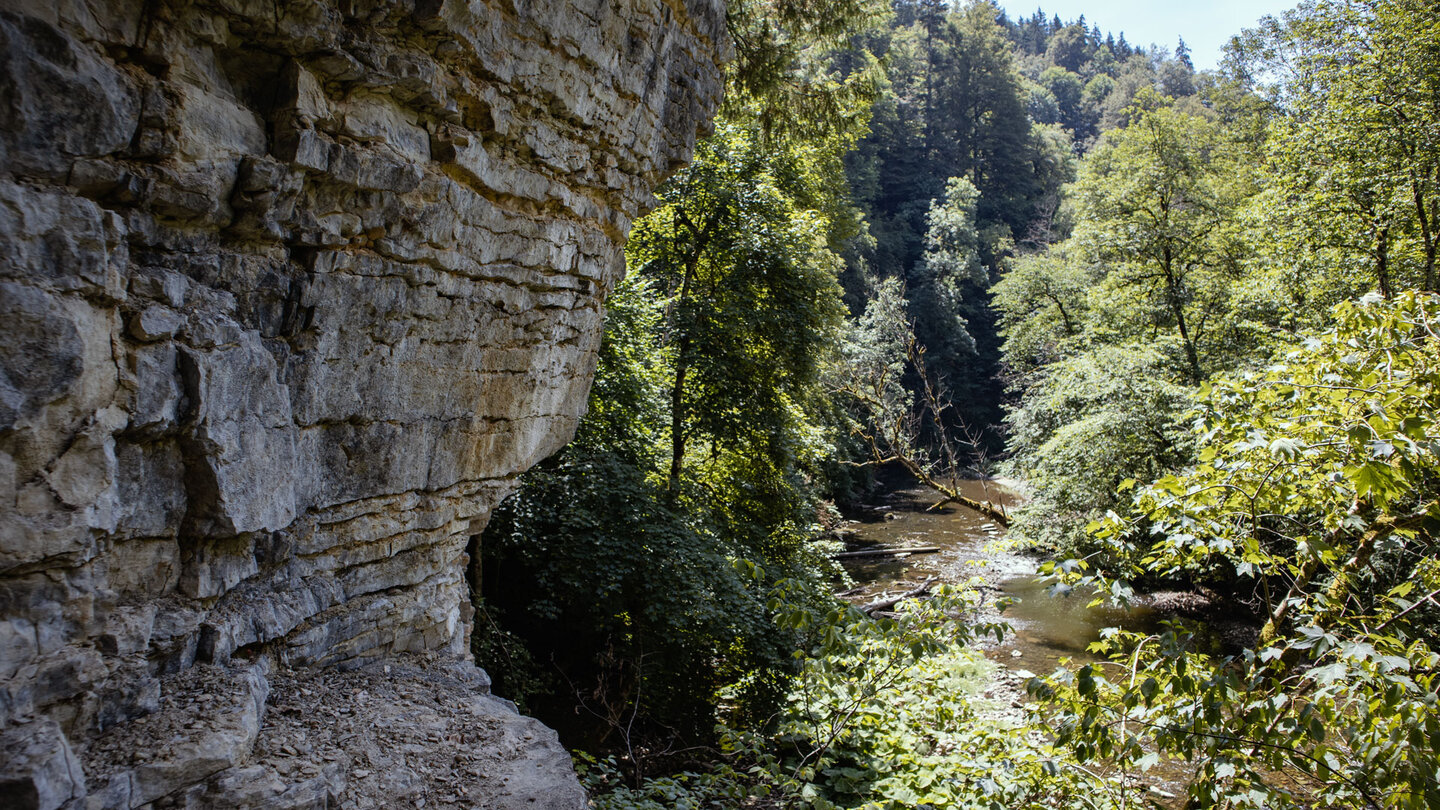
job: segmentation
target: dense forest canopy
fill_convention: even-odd
[[[1153,802],[1135,777],[1166,761],[1185,773],[1183,802],[1196,807],[1424,807],[1440,805],[1440,707],[1435,699],[1440,449],[1436,253],[1440,235],[1440,9],[1425,0],[1311,0],[1236,34],[1218,71],[1196,71],[1182,39],[1168,52],[1043,12],[1013,20],[988,0],[747,0],[730,4],[737,54],[721,119],[630,235],[627,278],[613,291],[589,411],[572,445],[531,472],[485,533],[476,650],[504,693],[556,725],[579,750],[599,807],[1099,807]],[[1028,728],[1007,727],[975,708],[986,665],[970,643],[1000,628],[974,622],[978,592],[945,589],[889,618],[872,619],[831,594],[846,577],[829,557],[839,546],[824,529],[874,485],[877,461],[907,470],[951,501],[955,477],[999,471],[1025,482],[1030,500],[1009,522],[1011,538],[1048,559],[1055,590],[1125,602],[1150,589],[1199,593],[1249,631],[1228,639],[1183,620],[1156,634],[1110,633],[1102,647],[1118,662],[1035,676]]]

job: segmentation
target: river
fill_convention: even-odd
[[[940,499],[927,489],[915,488],[892,491],[881,503],[868,506],[861,518],[847,523],[848,546],[852,548],[893,547],[940,547],[940,553],[900,557],[862,558],[845,561],[848,572],[866,591],[857,600],[877,599],[881,593],[905,591],[931,577],[958,584],[978,576],[990,602],[1001,596],[1017,600],[1002,614],[1013,630],[1000,645],[988,648],[987,656],[1011,669],[1024,669],[1037,673],[1051,673],[1063,657],[1082,663],[1097,659],[1085,649],[1100,637],[1101,628],[1120,625],[1131,629],[1149,629],[1158,618],[1144,607],[1125,611],[1109,607],[1089,608],[1087,597],[1049,597],[1045,585],[1036,580],[1037,560],[1007,548],[1004,528],[984,516],[954,504],[931,510],[927,508]],[[961,490],[967,497],[1014,505],[1020,500],[1016,493],[996,482],[965,481]]]
[[[1014,600],[1000,617],[1011,626],[1002,643],[985,645],[984,653],[998,666],[985,696],[1017,711],[1025,699],[1023,683],[1029,673],[1048,674],[1068,658],[1072,668],[1100,659],[1086,648],[1100,637],[1101,629],[1113,626],[1146,631],[1156,628],[1161,616],[1140,606],[1127,611],[1107,606],[1089,607],[1089,596],[1049,596],[1045,584],[1037,580],[1037,560],[1008,547],[1004,528],[988,518],[956,504],[929,509],[939,498],[926,488],[908,488],[894,491],[868,506],[841,530],[850,549],[939,547],[939,553],[846,559],[844,565],[862,591],[849,598],[861,603],[910,590],[932,576],[944,582],[964,583],[978,577],[986,603],[993,606],[1000,597]],[[1182,763],[1167,761],[1138,782],[1151,785],[1167,800],[1181,790],[1187,771]],[[965,481],[961,492],[968,497],[1016,506],[1020,497],[996,481]],[[1020,713],[1014,710],[1008,718],[1019,721]]]

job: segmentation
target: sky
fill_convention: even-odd
[[[1057,14],[1068,23],[1083,14],[1089,26],[1098,24],[1103,32],[1124,33],[1128,42],[1139,47],[1154,43],[1172,50],[1182,35],[1192,52],[1191,57],[1197,69],[1215,68],[1220,58],[1222,46],[1243,28],[1252,27],[1259,18],[1294,7],[1298,1],[1259,0],[1083,0],[998,0],[1011,19],[1027,18],[1040,7],[1048,18]]]

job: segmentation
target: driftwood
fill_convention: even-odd
[[[914,598],[927,594],[936,581],[936,578],[929,578],[918,587],[897,596],[875,601],[860,607],[861,612],[868,614],[878,611],[889,610],[905,599]]]
[[[893,548],[871,549],[857,551],[837,552],[831,556],[835,559],[840,559],[875,556],[883,556],[907,554],[924,554],[939,553],[942,549],[938,547],[914,547],[912,548]]]
[[[1002,503],[997,505],[988,500],[978,501],[959,494],[957,489],[946,487],[940,483],[923,478],[923,482],[944,496],[941,500],[927,507],[926,511],[931,511],[952,503],[958,503],[974,511],[984,515],[1004,527],[1009,527],[1011,518]]]

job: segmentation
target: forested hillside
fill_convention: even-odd
[[[627,277],[612,294],[590,407],[574,443],[529,474],[484,534],[475,651],[504,693],[557,726],[579,753],[599,807],[1130,807],[1163,800],[1190,807],[1430,807],[1440,805],[1440,705],[1436,704],[1440,450],[1436,253],[1440,235],[1440,10],[1424,0],[1311,0],[1273,19],[1239,21],[1220,70],[1196,72],[1182,38],[1171,51],[1143,50],[1080,19],[1009,18],[988,0],[951,5],[935,0],[747,0],[730,4],[737,54],[717,127],[629,236]],[[909,472],[953,502],[957,477],[1001,472],[1025,484],[1030,501],[1013,515],[973,501],[1047,564],[1054,593],[1126,603],[1152,590],[1192,594],[1239,631],[1222,637],[1202,621],[1179,619],[1155,633],[1110,632],[1101,647],[1114,660],[1033,676],[1021,726],[983,709],[985,665],[973,642],[1006,630],[979,607],[994,595],[958,584],[875,619],[833,596],[850,584],[832,559],[838,513],[868,496],[880,468]],[[1157,765],[1184,796],[1146,790]]]

